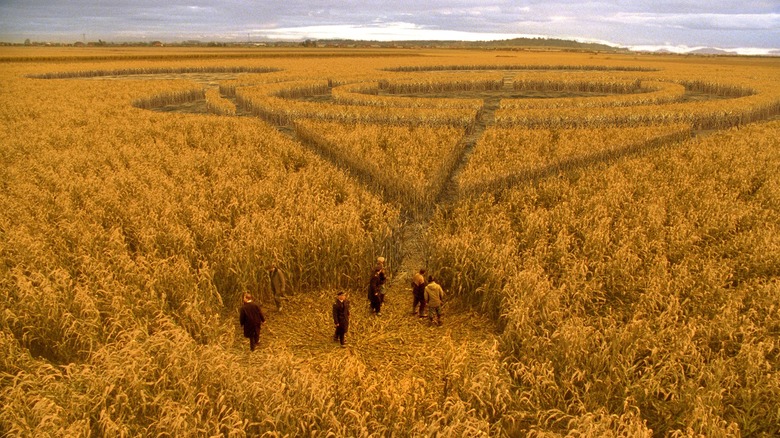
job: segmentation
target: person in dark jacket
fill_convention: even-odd
[[[378,316],[382,315],[381,314],[382,298],[382,283],[380,275],[382,271],[378,268],[376,268],[370,280],[369,285],[368,297],[372,311]]]
[[[424,292],[427,284],[425,280],[425,270],[421,269],[418,273],[414,274],[411,285],[412,289],[413,299],[412,315],[419,315],[420,319],[428,315],[425,312],[425,301]],[[416,308],[419,304],[419,310]]]
[[[379,281],[379,285],[378,294],[381,304],[384,304],[385,298],[385,285],[387,277],[385,266],[385,258],[381,256],[377,258],[377,262],[375,266],[375,271],[379,269],[379,275],[378,277]]]
[[[243,305],[240,311],[239,321],[243,328],[244,336],[250,339],[250,351],[254,351],[256,346],[259,342],[259,337],[261,325],[265,323],[265,317],[259,305],[254,302],[252,295],[248,293],[244,295],[243,301]]]
[[[335,328],[334,341],[339,341],[342,348],[346,346],[345,336],[348,330],[349,325],[350,305],[345,292],[341,291],[337,294],[336,300],[333,305],[332,311]]]

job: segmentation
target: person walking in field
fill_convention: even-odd
[[[384,263],[385,265],[385,258],[381,256],[377,258],[377,263],[375,267],[375,271],[379,270],[379,295],[380,303],[384,305],[385,295],[385,285],[387,278]]]
[[[345,337],[349,327],[350,305],[349,301],[347,299],[347,294],[343,291],[338,292],[336,300],[332,307],[332,312],[335,328],[334,341],[339,341],[342,348],[346,347]]]
[[[414,274],[411,284],[412,290],[413,300],[412,315],[417,315],[421,318],[425,317],[425,299],[424,292],[427,285],[424,275],[426,271],[422,268],[419,272]]]
[[[377,269],[381,271],[384,276],[385,272],[385,258],[381,256],[377,257],[376,261],[375,270]]]
[[[424,290],[424,297],[429,316],[429,321],[433,324],[435,319],[438,326],[442,326],[441,315],[441,309],[445,295],[443,290],[439,284],[435,280],[432,276],[429,276],[427,285]]]
[[[254,351],[259,341],[259,337],[261,325],[265,323],[266,319],[259,305],[255,303],[251,294],[246,293],[243,298],[243,304],[240,311],[239,320],[240,324],[243,328],[243,332],[245,337],[249,338],[250,346],[250,351]]]
[[[376,316],[381,316],[381,309],[383,300],[382,293],[382,289],[381,270],[378,268],[375,269],[369,283],[368,293],[368,297],[371,309]]]
[[[271,288],[272,297],[276,306],[278,311],[282,310],[280,298],[285,292],[286,286],[286,278],[284,272],[275,265],[277,264],[272,264],[266,269],[268,270]]]

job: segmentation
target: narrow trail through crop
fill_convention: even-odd
[[[450,174],[447,179],[447,183],[437,198],[437,204],[449,205],[459,197],[458,191],[457,176],[466,165],[478,141],[482,136],[485,130],[495,122],[495,112],[499,107],[500,101],[500,97],[494,96],[488,96],[483,101],[483,105],[474,128],[462,138],[459,147],[461,147],[462,152],[457,165]],[[509,93],[512,90],[514,73],[507,73],[504,77],[502,91]]]

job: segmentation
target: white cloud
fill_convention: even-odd
[[[64,2],[37,0],[0,0],[0,41],[55,38],[68,41],[79,40],[84,32],[93,39],[132,38],[135,34],[150,38],[200,38],[206,35],[223,41],[234,36],[243,40],[248,33],[265,34],[282,39],[321,38],[432,40],[452,39],[475,40],[507,39],[522,36],[541,36],[582,40],[610,41],[622,45],[661,45],[669,40],[671,46],[695,46],[780,48],[780,5],[777,0],[719,0],[715,2],[696,0],[624,0],[612,2],[600,0],[395,0],[391,2],[379,0],[156,0],[71,0]]]
[[[618,13],[610,17],[606,17],[605,21],[642,26],[667,27],[672,27],[689,29],[712,30],[775,30],[780,29],[780,14],[675,14],[653,13]]]
[[[700,49],[715,49],[730,53],[742,55],[756,55],[760,56],[775,55],[773,56],[780,55],[780,52],[774,49],[758,48],[722,48],[716,47],[694,46],[666,44],[662,44],[658,45],[636,45],[628,46],[627,49],[635,51],[656,52],[663,51],[680,54],[688,53]]]
[[[266,29],[262,30],[269,38],[276,39],[347,39],[380,41],[407,40],[454,40],[473,41],[503,39],[510,39],[520,36],[516,34],[479,33],[450,30],[431,29],[413,23],[403,22],[395,22],[391,23],[380,23],[373,25],[337,25],[309,26],[286,28]]]

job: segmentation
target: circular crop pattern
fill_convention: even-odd
[[[662,70],[623,66],[529,65],[445,65],[422,67],[397,67],[378,71],[375,77],[339,77],[327,79],[295,80],[263,75],[240,76],[241,73],[274,73],[280,70],[269,67],[164,68],[55,73],[36,76],[42,78],[104,78],[115,77],[192,79],[197,74],[206,87],[179,90],[134,101],[135,107],[258,117],[268,121],[367,183],[379,186],[382,194],[416,211],[447,197],[493,190],[553,172],[688,138],[694,130],[725,128],[777,115],[780,104],[770,93],[737,83],[711,83],[696,79],[666,76]],[[419,166],[420,157],[435,165]]]
[[[370,80],[299,81],[237,87],[234,92],[241,107],[277,125],[292,127],[298,138],[370,181],[381,181],[384,193],[414,209],[421,209],[449,193],[476,193],[498,190],[529,178],[541,177],[561,169],[614,158],[637,151],[689,138],[693,129],[731,126],[773,111],[771,106],[762,106],[754,90],[738,86],[646,78],[647,70],[613,69],[496,69],[456,69],[452,71],[417,72]],[[407,157],[423,157],[437,166],[422,167]],[[455,127],[462,133],[454,137],[446,131]],[[734,109],[723,113],[724,101]],[[451,179],[456,189],[447,189]]]

